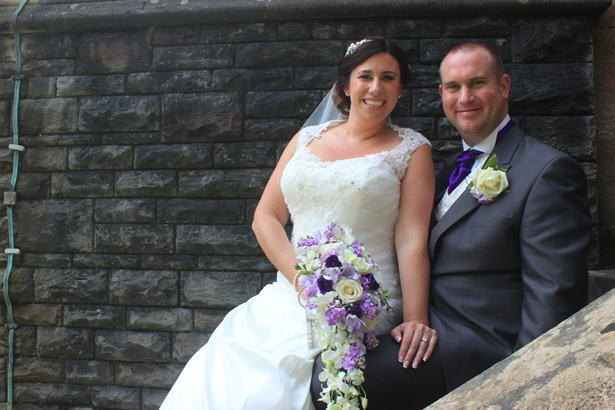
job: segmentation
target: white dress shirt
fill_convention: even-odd
[[[482,168],[489,155],[493,150],[497,141],[497,133],[510,121],[510,117],[506,115],[505,119],[483,140],[473,147],[468,146],[462,139],[463,150],[465,151],[471,148],[484,152],[476,156],[473,166],[469,175],[449,194],[447,189],[442,199],[436,208],[436,214],[435,212],[436,221],[439,221],[453,204],[463,193],[467,189],[467,185],[472,181],[478,169]]]

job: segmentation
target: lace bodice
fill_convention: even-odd
[[[313,234],[315,230],[321,230],[333,222],[348,226],[352,229],[352,235],[365,246],[382,271],[384,286],[388,289],[391,296],[401,296],[396,258],[394,248],[394,228],[398,212],[402,180],[410,157],[413,151],[423,144],[429,144],[428,140],[412,129],[391,126],[403,140],[396,147],[390,150],[355,158],[332,161],[324,161],[310,151],[309,144],[314,138],[318,138],[327,127],[339,124],[340,120],[305,128],[300,133],[295,154],[288,163],[282,175],[281,186],[293,223],[292,241],[295,245],[300,237]]]

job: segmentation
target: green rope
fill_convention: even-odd
[[[7,308],[7,324],[5,325],[8,329],[8,352],[7,375],[7,410],[12,410],[14,347],[14,333],[17,326],[14,321],[13,310],[9,295],[9,280],[13,265],[14,254],[9,252],[8,257],[6,270],[4,276],[3,289],[4,297]],[[17,22],[20,13],[28,0],[22,0],[12,17],[12,22],[15,34],[16,62],[16,71],[14,77],[15,87],[12,114],[13,112],[13,144],[19,147],[18,114],[19,102],[21,83],[23,77],[21,69],[21,53],[19,28]],[[9,243],[9,249],[15,249],[14,239],[12,202],[7,203],[7,211]],[[19,163],[19,150],[15,149],[13,153],[13,173],[10,185],[9,190],[14,192],[17,180]]]

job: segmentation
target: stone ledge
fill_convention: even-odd
[[[392,17],[401,18],[445,16],[477,16],[478,11],[481,15],[583,15],[596,17],[607,9],[612,0],[490,0],[441,0],[437,2],[430,0],[353,0],[351,7],[346,0],[232,0],[210,0],[188,1],[168,0],[150,1],[132,0],[110,1],[57,0],[43,3],[27,3],[19,16],[20,31],[60,32],[137,27],[153,27],[163,25],[174,25],[278,20],[338,18],[373,18]],[[0,32],[10,32],[12,14],[20,2],[9,0],[10,5],[0,6]]]
[[[477,410],[481,409],[498,410],[531,409],[537,410],[550,409],[615,409],[615,319],[613,315],[615,308],[615,288],[520,350],[458,388],[426,409],[431,410]]]

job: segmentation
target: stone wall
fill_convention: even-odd
[[[16,409],[156,409],[191,354],[204,343],[228,310],[252,296],[274,278],[274,270],[260,250],[250,228],[253,210],[281,151],[333,83],[336,63],[350,42],[371,35],[395,39],[407,50],[413,65],[413,78],[394,113],[394,122],[417,129],[432,141],[436,165],[449,157],[461,144],[444,117],[437,89],[439,59],[455,44],[470,39],[488,42],[500,52],[512,77],[511,114],[527,132],[572,156],[583,165],[590,182],[590,196],[596,214],[596,169],[592,31],[597,11],[605,9],[606,1],[537,1],[531,9],[519,11],[521,2],[507,1],[477,17],[471,3],[451,9],[431,7],[420,1],[398,13],[386,12],[379,2],[356,9],[352,15],[333,0],[328,7],[338,6],[338,14],[319,15],[323,8],[283,9],[284,2],[259,2],[252,7],[270,7],[264,11],[252,13],[215,9],[220,23],[204,17],[203,9],[181,14],[169,3],[169,19],[158,9],[147,15],[127,14],[124,8],[135,2],[70,2],[49,0],[25,7],[22,40],[24,81],[19,106],[19,141],[27,150],[20,156],[15,215],[15,245],[23,251],[16,259],[9,286],[16,324],[13,396]],[[13,140],[11,125],[15,66],[14,36],[6,19],[20,2],[10,0],[0,11],[0,188],[8,190],[14,155],[6,148]],[[7,329],[0,330],[1,375],[6,380]],[[8,224],[5,205],[0,208],[0,245],[7,248]],[[598,267],[598,244],[594,242],[589,267]],[[7,383],[0,383],[0,401],[6,401]]]

